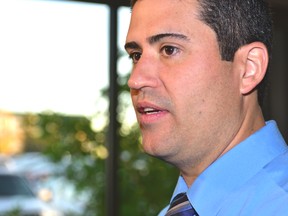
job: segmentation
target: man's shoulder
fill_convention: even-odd
[[[274,158],[271,162],[264,166],[262,170],[260,170],[257,174],[244,184],[242,188],[239,189],[240,193],[247,191],[247,193],[254,195],[257,200],[263,199],[263,201],[268,201],[272,203],[277,202],[281,200],[287,200],[287,209],[288,207],[288,150]]]
[[[238,189],[228,196],[225,202],[218,215],[239,215],[240,211],[242,213],[240,215],[254,215],[269,216],[276,215],[281,216],[288,215],[288,152],[284,152],[286,153],[280,155],[268,164],[257,174]]]
[[[264,171],[269,178],[274,182],[276,186],[282,189],[284,194],[286,194],[287,197],[288,195],[288,151],[285,152],[277,157],[263,168]]]

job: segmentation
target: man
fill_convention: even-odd
[[[287,146],[280,134],[274,121],[265,122],[258,100],[268,66],[271,51],[272,29],[268,6],[261,0],[134,0],[132,4],[132,16],[125,47],[133,63],[133,69],[128,84],[131,90],[132,100],[140,127],[143,140],[143,148],[149,154],[174,165],[180,170],[180,176],[170,203],[159,215],[165,215],[168,210],[177,194],[185,194],[178,202],[189,198],[183,205],[189,209],[187,215],[214,216],[232,216],[236,215],[251,216],[260,216],[288,215],[288,159]],[[182,215],[172,211],[182,208],[176,205],[166,215]]]

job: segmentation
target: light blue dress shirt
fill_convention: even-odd
[[[189,189],[183,178],[180,176],[171,200],[179,193],[186,192],[190,201],[197,212],[201,216],[288,216],[288,148],[277,127],[275,121],[268,121],[265,126],[229,151],[207,168],[194,182]],[[168,206],[160,212],[159,216],[164,216]]]

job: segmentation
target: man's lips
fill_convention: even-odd
[[[161,110],[150,107],[141,107],[136,110],[141,114],[149,115],[156,114],[160,112],[161,112]]]
[[[138,120],[141,125],[149,125],[158,122],[164,118],[168,112],[168,110],[164,108],[163,107],[163,106],[156,105],[152,103],[149,103],[145,102],[143,103],[137,103],[136,107],[137,117]]]
[[[156,105],[149,103],[138,103],[136,107],[137,112],[143,115],[148,115],[157,114],[161,112],[168,111]]]

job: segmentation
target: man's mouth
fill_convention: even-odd
[[[143,108],[139,108],[138,111],[140,114],[150,115],[159,113],[162,111],[154,108],[148,107],[141,107]]]

